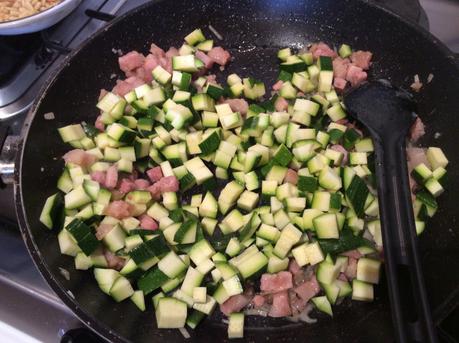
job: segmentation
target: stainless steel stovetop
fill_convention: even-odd
[[[57,297],[47,285],[35,267],[21,239],[16,221],[12,186],[0,190],[0,342],[102,342],[99,338],[91,334],[79,320]],[[106,23],[102,20],[96,19],[97,13],[87,16],[87,9],[113,15],[119,15],[149,0],[84,0],[77,10],[63,21],[45,32],[35,34],[31,37],[19,38],[40,41],[40,46],[34,50],[32,56],[26,56],[27,61],[5,80],[0,79],[0,129],[8,126],[11,133],[19,134],[25,114],[43,83],[64,57],[67,52],[77,47],[84,40]],[[432,17],[430,28],[455,52],[459,52],[459,3],[446,0],[419,0],[427,13],[419,6],[418,0],[373,0],[429,29],[428,17]],[[455,342],[453,333],[444,333],[443,338],[449,342]],[[2,64],[2,40],[6,37],[0,37],[0,64]],[[448,320],[454,324],[459,316]]]

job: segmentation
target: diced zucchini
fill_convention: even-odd
[[[186,36],[185,36],[184,40],[190,45],[193,46],[197,44],[198,43],[203,42],[205,41],[205,37],[202,32],[201,29],[197,29]]]
[[[91,257],[88,256],[81,252],[78,252],[75,258],[75,269],[80,270],[87,270],[93,266],[93,263]]]
[[[63,207],[63,199],[61,193],[56,193],[47,198],[45,202],[44,206],[40,215],[40,222],[44,224],[48,229],[61,228],[63,221],[63,214],[64,216]]]
[[[358,260],[357,267],[357,280],[358,280],[374,284],[379,284],[379,278],[381,262],[370,258],[363,258],[363,257]]]
[[[188,55],[184,55],[176,56],[172,57],[172,66],[174,70],[192,73],[196,72],[198,69],[196,66],[195,59],[194,55],[190,54]]]
[[[352,53],[352,50],[350,46],[346,44],[342,44],[339,49],[338,52],[340,56],[340,57],[345,58],[349,57]]]
[[[170,278],[174,278],[186,270],[186,266],[180,258],[172,251],[170,251],[167,255],[162,258],[158,263],[158,268],[166,275]]]
[[[110,294],[110,291],[115,282],[120,276],[120,275],[116,270],[110,269],[95,268],[94,271],[94,275],[97,282],[102,291],[107,294]]]
[[[235,276],[232,277],[224,281],[223,282],[222,284],[226,291],[229,296],[240,294],[244,291],[243,290],[239,277],[235,275]]]
[[[243,338],[244,336],[244,313],[233,313],[229,315],[228,332],[228,337],[229,339],[238,338]]]
[[[317,270],[317,280],[322,283],[325,284],[331,284],[337,277],[340,271],[340,268],[332,263],[330,263],[325,260],[325,261],[321,262],[318,267]]]
[[[205,260],[211,257],[215,252],[215,251],[212,246],[207,240],[203,239],[194,244],[189,253],[190,258],[196,266],[197,265],[198,265]]]
[[[136,305],[139,310],[144,311],[146,309],[144,296],[143,292],[140,290],[136,290],[138,291],[134,291],[134,292],[130,298],[132,302]]]
[[[157,328],[179,328],[184,327],[186,321],[187,313],[187,305],[182,301],[178,300],[174,298],[167,297],[159,298],[158,304],[156,308],[156,312]]]
[[[242,277],[246,279],[254,275],[259,273],[267,266],[268,262],[268,258],[261,252],[256,252],[253,254],[248,256],[246,261],[242,260],[245,263],[237,263],[237,267]]]
[[[355,279],[354,279],[352,283],[352,298],[353,300],[364,301],[373,301],[374,297],[374,289],[372,284],[368,283]]]
[[[336,215],[332,213],[328,213],[326,214],[322,214],[314,218],[313,221],[314,230],[315,230],[318,238],[325,239],[333,239],[331,238],[339,239],[339,229]]]
[[[330,302],[329,301],[326,296],[318,296],[320,297],[315,297],[311,299],[314,304],[317,308],[319,310],[331,316],[333,316],[333,314]]]
[[[110,294],[114,299],[115,301],[120,302],[125,299],[130,297],[134,294],[134,290],[128,279],[122,276],[119,276],[113,284],[110,290]]]
[[[203,313],[209,315],[212,313],[216,306],[216,300],[214,297],[207,295],[204,303],[194,303],[193,308],[194,309]]]
[[[269,273],[277,273],[281,271],[286,270],[288,269],[289,259],[287,258],[281,259],[274,255],[270,257],[269,257],[267,269],[268,274]]]
[[[448,165],[449,161],[448,160],[441,149],[436,147],[429,147],[427,150],[426,155],[430,165],[432,168],[434,170],[440,167],[444,168]]]
[[[79,124],[75,124],[73,125],[69,125],[58,129],[58,131],[64,143],[70,142],[73,141],[78,141],[84,138],[85,137],[85,133],[82,126]],[[110,94],[112,93],[106,93],[108,94],[106,95]]]
[[[273,250],[274,254],[280,258],[285,258],[290,251],[290,250],[295,244],[299,242],[302,234],[300,230],[298,230],[293,224],[289,224],[281,230],[281,234]]]

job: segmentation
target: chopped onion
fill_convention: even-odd
[[[432,73],[430,73],[427,78],[427,83],[429,83],[433,80],[434,76]]]
[[[286,320],[297,323],[299,320],[299,315],[294,315],[296,316],[291,316],[285,317]]]
[[[245,314],[250,316],[251,315],[256,315],[266,317],[268,315],[268,311],[261,308],[257,309],[248,309],[244,311]]]
[[[373,187],[370,185],[368,185],[368,188],[370,192],[374,195],[378,194],[377,193],[377,190]]]
[[[188,332],[185,327],[181,327],[183,328],[179,328],[180,333],[182,334],[185,339],[189,339],[191,337],[189,333]]]
[[[55,118],[55,116],[53,112],[47,112],[49,113],[45,113],[43,116],[45,120],[54,120]]]
[[[373,240],[373,237],[371,233],[367,230],[365,230],[363,234],[363,238],[367,239],[368,240]]]
[[[211,25],[209,24],[208,26],[210,30],[219,40],[223,40],[223,36]]]
[[[416,92],[419,92],[423,85],[421,81],[420,83],[420,79],[418,74],[414,75],[414,81],[410,86],[411,89]]]
[[[311,318],[309,317],[309,313],[312,311],[313,307],[312,305],[308,303],[303,311],[299,314],[297,314],[293,316],[285,317],[285,319],[295,323],[299,321],[305,322],[309,324],[316,323],[317,321],[317,319]]]
[[[337,298],[337,299],[335,303],[335,305],[339,305],[344,302],[345,297],[344,299],[344,297],[341,297]]]
[[[308,304],[304,310],[300,313],[299,317],[301,321],[311,324],[312,323],[316,323],[317,321],[318,320],[310,317],[309,318],[309,313],[312,311],[313,307],[311,304]]]
[[[421,82],[415,82],[410,85],[410,88],[416,92],[419,92],[423,85]]]
[[[382,84],[387,86],[391,86],[391,84],[389,80],[385,79],[378,79],[378,81],[382,83]]]
[[[68,295],[74,299],[75,299],[75,297],[73,293],[69,290],[68,289],[67,294],[70,294]]]
[[[302,269],[301,272],[298,273],[294,275],[294,279],[295,285],[297,285],[301,284],[306,281],[310,280],[314,274],[314,271],[311,265],[307,267]]]
[[[68,281],[70,280],[70,274],[66,269],[59,267],[59,271],[62,276]]]
[[[112,48],[112,52],[117,55],[120,56],[124,55],[123,54],[122,50],[120,49],[118,49]]]

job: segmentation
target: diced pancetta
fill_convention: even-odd
[[[260,286],[260,290],[265,293],[275,293],[289,289],[293,287],[292,274],[287,271],[282,271],[275,274],[270,274],[266,273],[262,275],[261,280]]]
[[[416,117],[416,119],[410,129],[410,138],[411,142],[415,142],[425,134],[425,126],[420,117]]]
[[[294,275],[300,273],[302,273],[302,269],[301,268],[298,264],[294,258],[292,258],[289,263],[289,265],[288,270]]]
[[[114,217],[118,219],[123,219],[131,216],[132,212],[132,205],[122,200],[118,200],[111,202],[107,207],[104,212],[107,215]]]
[[[413,147],[408,147],[406,150],[408,162],[408,168],[410,173],[417,166],[423,162],[426,166],[430,167],[430,165],[427,159],[426,154],[426,150],[425,148]]]
[[[96,232],[95,235],[98,240],[102,240],[114,227],[113,225],[109,224],[101,224],[96,228]]]
[[[231,57],[230,53],[221,47],[218,46],[213,48],[209,51],[207,55],[216,63],[222,66],[226,65],[226,64],[230,61]]]
[[[315,43],[311,45],[310,49],[309,49],[315,59],[316,59],[320,56],[327,56],[332,57],[332,58],[337,56],[336,52],[332,49],[326,44],[322,42],[318,42],[320,43]]]
[[[297,185],[298,179],[298,173],[294,170],[290,168],[289,167],[284,178],[284,182],[286,182],[290,183],[294,185]]]
[[[335,77],[333,83],[334,88],[339,92],[342,92],[345,88],[347,84],[347,81],[343,78]]]
[[[178,179],[174,176],[166,176],[168,177],[164,177],[159,181],[161,193],[168,192],[177,192],[179,189],[179,183]]]
[[[164,57],[165,55],[165,53],[163,49],[156,45],[157,44],[152,43],[150,47],[150,53],[158,57]]]
[[[139,179],[141,178],[134,180],[135,188],[138,190],[145,190],[150,186],[150,182],[144,179]]]
[[[342,163],[343,165],[347,164],[348,156],[348,151],[341,145],[337,144],[330,146],[330,149],[339,152],[341,152],[343,155]]]
[[[290,306],[289,296],[288,295],[288,291],[285,290],[277,293],[273,294],[273,301],[272,305],[268,314],[271,317],[283,317],[290,316],[292,313]]]
[[[350,257],[349,256],[347,268],[344,273],[348,280],[351,280],[355,278],[356,277],[357,267],[357,259]]]
[[[281,89],[283,85],[283,81],[282,80],[278,80],[272,87],[273,90],[276,91],[280,90]]]
[[[357,66],[351,64],[348,69],[347,72],[346,77],[345,79],[350,82],[353,87],[357,86],[367,79],[367,73],[361,68]]]
[[[108,188],[114,188],[117,186],[118,178],[118,172],[117,167],[116,165],[112,165],[107,169],[106,174],[105,186]]]
[[[105,125],[102,121],[102,117],[100,116],[99,115],[96,119],[94,126],[100,131],[103,132],[105,129]]]
[[[358,259],[362,257],[363,255],[356,249],[342,253],[341,255],[356,259]]]
[[[126,194],[136,189],[136,186],[134,182],[127,178],[123,178],[120,182],[118,189],[121,193]]]
[[[85,167],[91,166],[93,164],[97,161],[97,157],[93,155],[88,153],[81,149],[74,149],[64,154],[63,159],[64,159],[66,163],[70,163]]]
[[[255,295],[252,300],[252,303],[255,308],[258,308],[264,305],[266,300],[265,301],[265,297],[262,295]]]
[[[157,182],[155,183],[146,189],[151,193],[152,197],[152,199],[157,200],[159,200],[161,197],[162,192],[161,191],[161,187],[160,182]]]
[[[313,297],[320,291],[320,287],[317,281],[315,276],[312,277],[312,278],[299,285],[294,288],[295,293],[302,299],[306,301],[307,301]]]
[[[92,171],[90,175],[92,180],[97,182],[102,185],[105,185],[106,175],[104,171],[94,171],[93,173]]]
[[[206,69],[208,69],[212,68],[214,64],[214,60],[211,58],[204,52],[200,50],[198,50],[195,54],[196,58],[197,58],[203,62]]]
[[[239,312],[241,310],[250,303],[253,297],[253,291],[251,288],[247,288],[244,292],[244,293],[232,296],[222,304],[221,303],[220,308],[221,312],[228,316],[230,314],[235,312]]]
[[[277,112],[283,112],[287,110],[288,108],[289,103],[288,102],[285,98],[281,97],[278,97],[275,102],[274,106]]]
[[[139,217],[140,223],[140,227],[147,230],[154,230],[158,229],[158,225],[156,221],[152,218],[149,216],[145,214],[144,214]]]
[[[163,176],[162,170],[160,166],[157,166],[146,171],[146,173],[149,178],[152,182],[156,182],[160,180]]]
[[[105,250],[104,253],[105,258],[107,261],[107,266],[110,268],[112,268],[119,271],[120,270],[123,268],[126,263],[126,261],[124,258],[117,256],[108,250]]]
[[[350,57],[351,60],[353,64],[363,69],[363,70],[367,70],[369,69],[372,56],[372,53],[369,51],[365,51],[359,50],[354,52],[353,52]]]
[[[229,104],[233,112],[238,112],[243,115],[247,114],[249,104],[248,106],[248,104],[246,100],[242,99],[227,99],[222,102]]]
[[[118,58],[119,65],[121,70],[125,72],[131,71],[143,65],[145,58],[144,56],[136,51],[132,51]]]

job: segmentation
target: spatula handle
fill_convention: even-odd
[[[384,247],[385,266],[389,285],[389,294],[396,338],[397,342],[437,342],[436,335],[427,298],[418,250],[417,240],[407,167],[406,156],[405,136],[396,137],[392,136],[382,139],[375,137],[376,170],[382,234]]]

